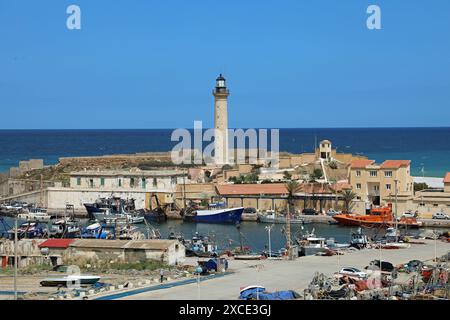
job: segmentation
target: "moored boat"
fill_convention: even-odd
[[[232,208],[209,210],[198,210],[187,213],[184,214],[184,221],[192,222],[215,223],[238,223],[241,221],[241,217],[244,209],[244,207],[237,208]]]
[[[264,223],[285,224],[287,223],[287,217],[285,216],[277,215],[274,213],[264,214],[258,214],[258,222]],[[306,220],[299,218],[295,217],[291,217],[288,221],[292,224],[304,224]]]
[[[396,224],[400,227],[416,228],[421,226],[421,222],[419,222],[414,218],[402,218],[398,221],[395,221],[392,211],[392,204],[390,203],[385,207],[376,207],[371,209],[370,213],[366,215],[346,214],[338,214],[333,216],[333,219],[344,225],[351,226],[379,227],[383,227],[385,228],[393,226]]]

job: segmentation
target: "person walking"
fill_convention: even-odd
[[[162,268],[160,271],[160,283],[162,283],[164,278],[164,271]]]

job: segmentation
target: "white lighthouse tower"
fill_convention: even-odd
[[[215,163],[218,165],[226,164],[229,160],[228,153],[228,116],[227,107],[228,101],[229,91],[226,86],[226,81],[224,77],[220,74],[216,81],[216,86],[213,92],[215,99]]]

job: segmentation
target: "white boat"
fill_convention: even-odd
[[[315,255],[319,253],[327,251],[329,248],[327,247],[325,242],[326,240],[325,238],[311,237],[307,237],[307,238],[299,242],[299,254],[305,256],[311,255]]]
[[[51,220],[51,216],[48,214],[46,209],[38,208],[31,208],[29,209],[25,209],[24,213],[17,214],[19,219],[23,219],[28,221],[41,222],[48,222]]]
[[[287,219],[285,216],[277,215],[274,213],[270,213],[265,215],[259,214],[258,215],[258,221],[262,223],[287,224]],[[297,218],[293,218],[289,219],[291,224],[303,224],[305,223],[304,219]]]
[[[40,285],[46,287],[59,286],[90,285],[95,283],[99,281],[101,277],[97,276],[85,275],[68,275],[70,276],[60,277],[46,278],[40,281]]]

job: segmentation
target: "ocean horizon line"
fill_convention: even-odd
[[[244,128],[231,127],[228,129],[272,129],[295,130],[335,130],[362,129],[366,130],[375,129],[450,129],[450,126],[403,126],[396,127],[392,126],[387,126],[385,127],[253,127],[242,127]],[[17,129],[0,129],[0,132],[4,132],[19,131],[23,132],[26,131],[102,131],[106,130],[111,131],[138,131],[161,130],[175,130],[181,128],[30,128],[25,129],[23,128],[19,128]],[[194,128],[190,127],[185,127],[183,129],[194,130]],[[205,127],[201,129],[210,129],[213,127]]]

